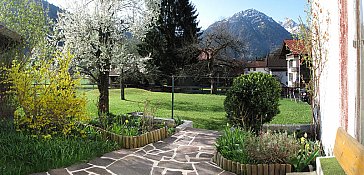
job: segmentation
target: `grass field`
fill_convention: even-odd
[[[187,120],[192,120],[194,123],[194,127],[215,130],[221,130],[225,127],[227,122],[223,103],[226,96],[221,95],[199,94],[189,94],[175,93],[175,107],[174,113],[175,115]],[[146,100],[150,101],[151,105],[157,108],[155,115],[156,117],[171,118],[171,93],[156,92],[152,92],[139,89],[127,88],[125,94],[126,101],[120,100],[120,89],[110,89],[110,112],[117,114],[123,114],[136,111],[144,111],[144,104]],[[298,103],[283,98],[280,105],[281,113],[275,117],[271,123],[279,124],[310,123],[310,118],[311,114],[309,105],[305,103]],[[87,108],[91,116],[97,116],[97,109],[96,107],[98,95],[97,89],[86,91],[86,94],[89,101]]]

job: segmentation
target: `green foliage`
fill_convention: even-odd
[[[248,155],[248,153],[246,149],[246,142],[251,138],[253,134],[251,132],[243,130],[239,128],[230,128],[229,125],[225,128],[223,135],[217,139],[216,144],[217,151],[223,155],[227,159],[242,163],[250,163],[250,159]]]
[[[184,123],[181,117],[180,116],[176,116],[174,119],[175,125],[178,126]]]
[[[201,33],[198,27],[197,15],[195,7],[191,4],[189,0],[162,0],[161,3],[160,14],[157,22],[155,26],[149,30],[143,43],[139,45],[139,53],[143,56],[149,56],[154,59],[149,61],[149,67],[154,73],[158,73],[158,75],[168,81],[167,76],[175,75],[181,69],[188,65],[197,61],[196,59],[199,53],[198,48],[198,38]],[[154,81],[161,81],[155,77]],[[158,71],[153,70],[157,67]]]
[[[244,164],[251,164],[274,163],[288,163],[291,158],[296,156],[296,153],[299,148],[299,144],[295,137],[286,133],[274,133],[270,132],[262,133],[257,136],[251,132],[244,130],[241,128],[230,128],[226,127],[222,136],[217,139],[216,144],[217,151],[222,154],[225,158]]]
[[[47,15],[47,9],[43,8],[41,1],[31,0],[2,0],[0,4],[0,21],[8,28],[21,35],[21,44],[18,49],[3,57],[2,61],[6,63],[11,64],[11,60],[14,59],[14,53],[20,58],[28,57],[34,54],[46,54],[52,50],[48,44],[46,38],[51,33],[52,23],[51,19]],[[24,52],[30,50],[34,52],[30,53]],[[28,53],[25,56],[24,53]],[[49,47],[44,47],[47,45]]]
[[[18,129],[28,132],[36,136],[41,136],[45,138],[48,138],[55,135],[77,135],[82,133],[77,127],[75,122],[87,119],[86,114],[86,101],[84,97],[76,92],[76,89],[79,84],[79,79],[74,79],[69,72],[69,67],[72,57],[69,53],[66,55],[56,55],[54,60],[45,60],[32,64],[22,65],[15,61],[10,69],[8,69],[8,80],[11,85],[12,83],[11,91],[15,96],[16,101],[19,105],[15,113],[15,123]]]
[[[269,132],[262,133],[258,136],[249,138],[246,143],[246,150],[250,159],[252,163],[258,164],[269,163],[282,163],[284,164],[289,162],[292,158],[296,156],[296,153],[299,148],[299,144],[296,138],[292,135],[288,135],[287,132],[275,132],[267,131]]]
[[[226,113],[229,120],[233,125],[241,126],[245,129],[251,129],[257,131],[261,128],[262,124],[271,121],[273,117],[279,113],[279,106],[280,92],[281,90],[279,82],[273,77],[271,75],[262,73],[253,73],[246,75],[242,75],[239,77],[235,78],[232,86],[227,93],[224,103]]]
[[[300,148],[298,152],[297,153],[296,157],[292,158],[290,162],[294,167],[296,172],[297,171],[300,172],[304,170],[308,165],[315,165],[316,156],[317,157],[319,157],[321,152],[320,142],[318,141],[316,141],[314,142],[307,139],[307,134],[305,134],[303,138],[302,136],[300,139]]]
[[[117,149],[118,147],[117,143],[100,140],[93,140],[78,138],[55,137],[50,139],[36,139],[23,133],[15,132],[15,130],[11,128],[4,128],[5,125],[10,126],[12,125],[8,123],[1,123],[2,128],[0,131],[0,153],[1,157],[0,162],[0,174],[4,175],[25,174],[37,173],[46,171],[50,169],[65,167],[77,163],[85,162],[103,154]]]

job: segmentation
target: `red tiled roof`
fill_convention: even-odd
[[[290,50],[292,54],[306,54],[307,52],[306,53],[304,42],[301,40],[284,40],[284,43],[288,50]]]

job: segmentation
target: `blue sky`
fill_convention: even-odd
[[[204,29],[213,23],[217,21],[231,16],[236,13],[244,10],[253,8],[264,13],[272,18],[277,21],[283,21],[285,17],[288,17],[296,21],[297,21],[300,16],[304,19],[305,18],[305,14],[304,10],[306,7],[307,0],[190,0],[195,5],[197,10],[199,14],[198,18],[200,22],[200,26]],[[64,7],[72,2],[69,0],[47,0],[51,3],[59,6]]]
[[[264,13],[272,18],[277,21],[283,21],[287,16],[297,22],[300,16],[305,20],[305,14],[304,10],[306,9],[307,0],[190,0],[195,5],[197,10],[199,14],[200,25],[203,29],[207,27],[216,21],[229,17],[236,13],[244,10],[253,8]]]

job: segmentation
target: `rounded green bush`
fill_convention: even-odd
[[[229,120],[233,125],[241,127],[245,129],[250,129],[254,131],[260,131],[262,124],[271,121],[273,117],[279,113],[279,101],[281,89],[280,84],[275,78],[268,74],[257,72],[259,73],[251,73],[246,75],[242,75],[234,79],[232,86],[227,93],[227,96],[224,102],[225,111],[227,112],[227,116]]]

